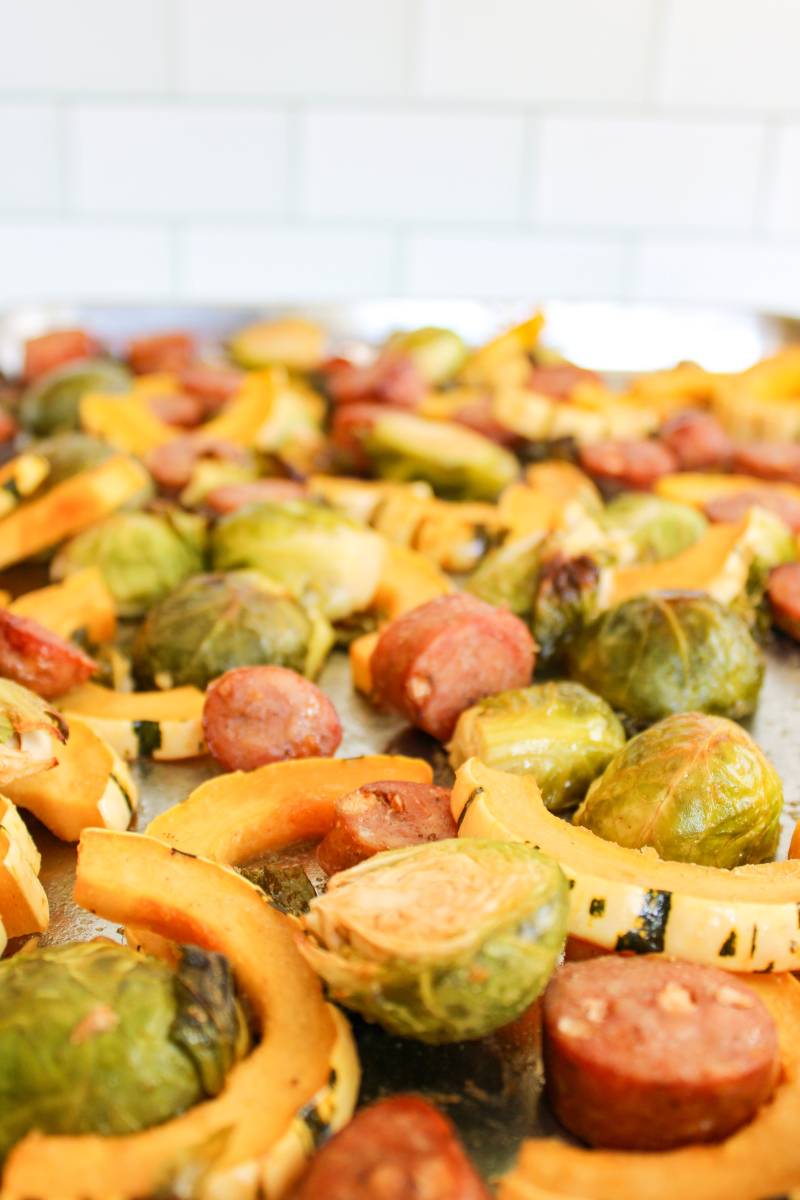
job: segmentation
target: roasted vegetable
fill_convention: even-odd
[[[84,359],[59,366],[39,377],[27,387],[20,401],[19,415],[23,428],[39,437],[78,428],[80,401],[84,395],[96,391],[115,393],[125,393],[130,385],[130,375],[126,368],[112,360],[96,359]]]
[[[489,551],[469,578],[466,585],[468,591],[491,604],[506,607],[519,616],[524,616],[530,613],[536,595],[541,561],[542,537],[540,533],[535,533],[509,540]]]
[[[0,787],[48,768],[56,762],[58,744],[67,741],[67,727],[62,717],[41,698],[28,689],[8,679],[0,679]]]
[[[755,711],[764,672],[763,657],[743,619],[708,596],[690,592],[642,594],[606,612],[578,634],[568,648],[570,675],[601,695],[615,709],[626,714],[634,723],[648,724],[672,713],[695,710],[741,719]]]
[[[234,572],[230,574],[201,574],[188,580],[148,612],[133,645],[133,665],[138,682],[145,687],[153,684],[163,689],[190,684],[203,688],[214,678],[232,667],[265,663],[290,667],[312,677],[317,673],[332,644],[332,631],[325,618],[307,611],[300,602],[256,572]]]
[[[707,530],[707,521],[695,508],[666,500],[651,493],[622,493],[609,503],[603,515],[603,524],[609,532],[624,535],[635,549],[637,562],[647,562],[671,558],[696,542]]]
[[[79,534],[62,547],[51,565],[51,577],[61,580],[87,567],[98,567],[113,596],[119,615],[125,617],[140,616],[190,576],[200,572],[204,565],[205,523],[203,519],[177,509],[167,509],[156,513],[116,513]]]
[[[278,363],[299,371],[311,370],[320,363],[323,357],[326,338],[324,331],[315,323],[300,317],[287,317],[254,323],[237,332],[229,341],[229,351],[234,361],[246,369],[258,369]]]
[[[748,733],[732,721],[700,713],[690,712],[669,716],[632,739],[612,760],[601,777],[595,781],[573,820],[608,840],[633,848],[652,847],[662,858],[726,868],[772,860],[778,847],[783,796],[780,777]]]
[[[167,761],[191,758],[204,752],[202,725],[203,692],[193,686],[153,692],[125,692],[117,691],[89,682],[59,698],[59,707],[71,725],[76,716],[95,731],[122,759],[150,758]]]
[[[445,328],[429,327],[422,327],[417,329],[392,335],[386,346],[411,358],[419,372],[430,385],[438,385],[452,378],[464,363],[467,353],[463,340],[453,331]]]
[[[300,946],[308,962],[322,975],[334,997],[397,1034],[435,1043],[477,1038],[515,1019],[543,990],[563,946],[567,897],[566,884],[558,865],[532,848],[491,841],[451,839],[378,854],[332,878],[324,895],[313,900],[301,923],[306,939]]]
[[[540,788],[544,802],[550,811],[561,811],[575,806],[590,785],[625,744],[625,735],[621,724],[606,702],[578,683],[566,681],[553,681],[488,697],[461,714],[449,747],[451,765],[455,769],[472,756],[499,770],[532,775]]]
[[[9,605],[9,610],[16,615],[35,620],[64,639],[77,638],[96,645],[113,640],[116,629],[116,611],[114,599],[97,567],[88,567],[71,573],[60,583],[33,590],[20,596]]]
[[[459,837],[483,837],[534,844],[559,863],[570,881],[568,933],[574,938],[611,951],[664,954],[740,972],[800,970],[800,942],[797,937],[800,896],[800,861],[781,861],[726,870],[694,864],[664,861],[651,851],[642,851],[616,845],[547,811],[533,777],[499,772],[471,758],[458,770],[451,798],[452,811],[459,824]]]
[[[597,611],[599,602],[600,569],[592,556],[583,553],[570,558],[559,550],[546,556],[541,563],[531,616],[532,631],[539,648],[539,668],[551,669],[560,664],[569,643],[592,619]]]
[[[261,862],[254,864],[247,864],[237,869],[248,881],[260,889],[281,912],[297,916],[307,911],[309,902],[316,894],[315,888],[301,864]]]
[[[40,487],[50,472],[50,465],[44,456],[35,452],[26,452],[18,455],[0,467],[0,518],[10,512]]]
[[[34,443],[33,448],[35,454],[44,458],[49,466],[49,470],[40,489],[43,492],[81,472],[98,466],[113,456],[114,451],[108,444],[100,439],[79,431],[65,431]]]
[[[14,804],[4,796],[0,796],[0,941],[5,945],[6,938],[42,933],[47,928],[49,920],[48,898],[38,877],[41,865],[41,856],[27,828]]]
[[[211,538],[212,565],[218,570],[257,569],[287,588],[302,601],[310,604],[334,620],[370,605],[379,582],[385,551],[385,543],[378,535],[337,512],[304,500],[256,504],[221,520]]]
[[[247,1026],[235,999],[231,971],[224,957],[193,947],[184,949],[178,970],[123,946],[100,941],[48,947],[14,957],[0,965],[0,1064],[0,1157],[5,1158],[12,1146],[33,1129],[48,1134],[128,1134],[165,1121],[203,1099],[221,1092],[227,1071],[248,1050]]]

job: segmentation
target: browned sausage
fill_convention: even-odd
[[[364,402],[344,405],[335,410],[330,431],[330,440],[333,447],[355,467],[361,470],[369,466],[369,460],[363,449],[362,443],[364,437],[387,410],[387,406]]]
[[[202,401],[205,412],[209,414],[216,411],[235,395],[240,388],[245,377],[245,373],[236,367],[220,364],[221,365],[194,362],[180,372],[180,384],[186,392]]]
[[[637,958],[609,955],[566,965],[552,979],[543,1001],[544,1058],[547,1093],[552,1109],[569,1131],[592,1145],[631,1150],[664,1150],[684,1144],[721,1139],[746,1123],[771,1096],[779,1074],[778,1039],[774,1021],[760,998],[732,975],[719,969],[652,956]]]
[[[29,381],[70,362],[90,357],[98,352],[98,343],[87,333],[82,328],[56,331],[27,340],[24,349],[24,378]]]
[[[149,396],[147,402],[150,410],[158,419],[167,424],[183,428],[194,428],[202,422],[205,416],[205,410],[203,404],[196,398],[186,394],[178,393]]]
[[[254,503],[300,499],[306,495],[306,487],[298,481],[280,478],[264,478],[252,482],[223,485],[208,493],[204,500],[205,505],[220,515],[227,514],[247,505]]]
[[[789,495],[765,487],[712,497],[704,506],[705,515],[711,520],[717,522],[736,522],[742,519],[750,508],[757,506],[767,509],[779,517],[796,533],[800,532],[800,502]]]
[[[17,426],[15,420],[7,411],[0,409],[0,443],[6,443],[15,437],[17,432]]]
[[[800,642],[800,563],[787,563],[775,567],[770,573],[767,591],[774,625]]]
[[[178,331],[141,337],[131,341],[128,348],[128,361],[135,374],[146,374],[158,372],[180,372],[190,364],[195,354],[195,344],[192,335],[186,332]]]
[[[519,436],[498,421],[494,414],[491,397],[486,396],[466,402],[449,414],[448,420],[464,426],[501,445],[512,446],[519,442]]]
[[[800,483],[800,444],[776,442],[755,442],[750,444],[737,446],[734,451],[733,462],[733,470],[739,472],[770,480],[794,483]]]
[[[527,626],[507,610],[494,607],[465,593],[439,597],[394,620],[382,631],[370,661],[374,697],[379,706],[404,715],[408,721],[443,741],[449,737],[461,712],[482,697],[529,684],[534,665],[536,648]]]
[[[329,875],[347,868],[379,852],[404,846],[455,837],[458,829],[450,811],[450,790],[430,784],[398,781],[381,781],[365,785],[337,800],[334,826],[318,846],[317,857],[322,867]]]
[[[568,400],[577,387],[584,384],[601,384],[602,380],[596,372],[567,362],[533,367],[528,380],[528,387],[534,391],[558,399]]]
[[[202,720],[205,739],[211,754],[228,770],[250,770],[265,764],[287,759],[334,754],[341,740],[342,729],[334,706],[324,693],[310,681],[288,668],[264,665],[235,668],[226,672],[210,685],[206,694]]]
[[[680,469],[690,471],[726,467],[733,453],[733,442],[715,417],[708,413],[695,410],[689,410],[676,414],[664,423],[660,431],[660,440],[675,455]]]
[[[97,668],[97,664],[77,646],[55,634],[34,620],[13,614],[8,609],[0,609],[0,675],[22,684],[46,699],[55,697],[86,681]]]
[[[428,389],[425,380],[412,360],[406,356],[387,350],[368,365],[359,365],[338,360],[328,364],[326,375],[328,391],[333,402],[338,405],[368,402],[382,403],[408,408],[416,407],[425,395]]]
[[[579,452],[580,466],[599,483],[629,490],[650,490],[661,476],[677,471],[678,462],[672,451],[657,441],[649,440],[632,440],[628,441],[603,441],[581,447]]]
[[[199,435],[180,437],[153,449],[146,458],[146,463],[157,485],[167,492],[177,492],[183,489],[190,481],[195,464],[201,457],[246,463],[249,457],[246,450],[227,441]]]
[[[291,1196],[291,1200],[490,1200],[490,1194],[466,1156],[452,1124],[435,1108],[422,1098],[414,1096],[395,1096],[380,1101],[358,1112],[350,1123],[320,1150]]]

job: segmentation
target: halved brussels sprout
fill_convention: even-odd
[[[458,371],[466,359],[467,351],[465,344],[458,334],[446,328],[434,327],[422,327],[417,329],[392,335],[387,344],[388,348],[401,352],[412,360],[420,373],[428,383],[435,385],[440,384],[452,378]]]
[[[151,605],[167,595],[184,580],[202,570],[204,565],[205,523],[203,519],[178,509],[166,510],[156,513],[116,513],[81,533],[65,544],[52,563],[51,576],[57,580],[90,566],[98,566],[114,599],[118,613],[126,618],[144,614]]]
[[[124,366],[111,360],[101,359],[86,359],[65,364],[48,372],[31,383],[20,398],[19,419],[24,429],[38,436],[45,436],[65,430],[75,430],[79,424],[79,407],[81,398],[90,392],[123,393],[130,389],[130,374]]]
[[[664,859],[728,868],[772,860],[778,845],[783,797],[780,777],[747,732],[730,720],[689,711],[666,718],[629,741],[591,787],[573,821],[604,838],[630,848],[651,847]]]
[[[386,410],[359,434],[360,443],[376,474],[383,478],[403,482],[419,480],[428,482],[436,493],[446,498],[466,500],[494,500],[503,488],[519,476],[519,465],[514,455],[494,442],[478,433],[454,423],[430,420],[411,413]]]
[[[549,555],[541,562],[538,578],[538,584],[532,607],[531,622],[534,637],[539,647],[538,662],[539,669],[552,670],[563,658],[566,646],[595,615],[598,605],[598,592],[601,576],[600,568],[594,557],[587,554],[570,556],[558,551]]]
[[[770,572],[773,568],[784,563],[797,561],[798,555],[798,544],[789,526],[779,517],[767,509],[756,507],[751,511],[747,539],[753,551],[746,587],[746,599],[752,605],[758,605],[763,600]]]
[[[32,448],[36,453],[42,455],[49,463],[50,469],[41,490],[47,490],[83,471],[99,466],[113,455],[114,451],[106,442],[87,434],[75,431],[65,431],[35,443]]]
[[[530,613],[536,592],[542,548],[542,535],[538,532],[529,535],[512,539],[490,550],[481,561],[466,583],[466,590],[493,605],[506,607],[519,616],[525,616]]]
[[[35,774],[55,764],[57,744],[65,742],[68,735],[67,726],[62,716],[37,695],[25,687],[3,677],[0,681],[0,787],[15,780]]]
[[[655,592],[633,598],[606,611],[576,636],[566,651],[571,675],[602,696],[613,708],[627,715],[634,723],[648,724],[673,713],[695,710],[741,719],[755,711],[764,672],[764,659],[743,618],[705,594],[693,592]]]
[[[369,606],[377,588],[385,553],[385,542],[380,536],[337,511],[312,502],[297,500],[255,504],[233,513],[219,522],[211,538],[212,563],[216,570],[254,568],[287,588],[302,601],[311,605],[334,620]]]
[[[132,651],[134,673],[141,687],[155,686],[163,689],[190,684],[204,689],[211,680],[233,667],[262,664],[286,666],[312,677],[318,672],[334,640],[330,624],[321,616],[305,609],[299,601],[256,572],[236,572],[229,574],[205,574],[192,577],[150,610],[135,638]]]
[[[588,787],[626,742],[622,725],[606,702],[577,682],[553,681],[501,693],[484,699],[461,714],[449,747],[451,765],[456,769],[472,756],[499,770],[534,776],[546,805],[552,812],[572,808],[584,795]]]
[[[622,534],[631,542],[638,562],[657,561],[673,557],[696,542],[704,534],[708,524],[705,518],[696,508],[664,499],[653,493],[622,493],[609,503],[603,515],[603,525],[609,532]]]
[[[126,1134],[163,1122],[222,1089],[227,1071],[248,1049],[250,1035],[236,998],[230,969],[224,957],[192,947],[184,948],[178,969],[123,946],[99,941],[61,945],[17,955],[0,964],[0,1159],[31,1130],[52,1134]]]
[[[329,986],[333,997],[396,1034],[434,1044],[480,1037],[515,1019],[543,990],[565,943],[567,883],[557,863],[526,845],[466,838],[446,840],[378,854],[332,878],[325,894],[313,900],[300,922],[306,937],[300,949]]]

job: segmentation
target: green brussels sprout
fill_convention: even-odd
[[[297,597],[332,619],[339,619],[368,606],[377,588],[385,554],[385,542],[379,535],[337,511],[313,502],[298,500],[252,504],[222,519],[214,531],[211,541],[212,563],[216,570],[253,568],[286,587]]]
[[[113,449],[105,442],[86,433],[66,431],[32,444],[31,450],[43,456],[50,464],[50,471],[40,490],[45,491],[86,470],[99,466],[114,454]]]
[[[131,378],[128,370],[120,364],[107,359],[91,359],[67,363],[48,372],[31,383],[22,394],[19,407],[19,417],[22,427],[29,432],[41,437],[61,431],[78,429],[79,424],[79,407],[81,398],[90,392],[123,393],[129,391]]]
[[[667,717],[630,740],[592,785],[573,821],[606,839],[631,848],[651,847],[664,859],[728,868],[772,860],[778,847],[783,796],[780,777],[748,733],[733,721],[697,712],[686,712]]]
[[[627,715],[633,723],[648,724],[672,713],[694,710],[740,719],[754,712],[764,674],[764,659],[743,618],[707,595],[694,592],[663,592],[640,595],[609,609],[578,634],[567,650],[570,674],[603,697],[615,709]]]
[[[535,594],[539,572],[542,538],[539,532],[514,539],[492,549],[487,553],[466,582],[466,590],[492,605],[507,607],[518,616],[526,616],[530,612]]]
[[[462,339],[453,331],[446,328],[432,327],[424,327],[410,331],[396,333],[388,340],[387,347],[400,352],[413,360],[417,368],[426,381],[432,385],[438,385],[452,378],[458,371],[467,357],[467,349]]]
[[[0,678],[0,786],[36,773],[55,764],[57,743],[66,742],[68,734],[67,725],[62,716],[39,696],[22,685],[5,678]]]
[[[747,579],[746,596],[751,605],[758,605],[763,600],[770,572],[775,567],[784,563],[797,561],[798,555],[797,542],[791,529],[780,517],[766,509],[756,507],[751,510],[746,538],[753,550],[753,556]]]
[[[519,463],[512,453],[477,432],[451,422],[431,420],[408,412],[387,410],[359,434],[359,441],[376,474],[381,478],[402,482],[421,480],[429,483],[438,495],[459,500],[495,500],[504,487],[515,480],[519,473]]]
[[[92,565],[99,568],[114,598],[119,614],[124,617],[134,617],[144,614],[153,604],[167,595],[184,580],[202,570],[204,565],[205,523],[203,518],[175,509],[155,513],[135,512],[113,514],[74,537],[63,546],[50,567],[53,579],[61,579],[78,570]]]
[[[696,542],[707,529],[708,523],[703,515],[691,506],[664,499],[651,493],[622,493],[609,503],[603,515],[603,525],[610,533],[623,535],[632,545],[637,562],[657,561],[673,557]]]
[[[301,603],[257,572],[236,572],[229,574],[203,574],[187,580],[150,610],[135,637],[132,649],[133,670],[139,685],[166,688],[191,684],[204,689],[211,680],[233,667],[264,664],[285,666],[313,677],[319,670],[331,646],[333,634],[329,623],[321,616],[305,609]]]
[[[222,1090],[227,1071],[249,1048],[248,1030],[235,996],[231,971],[224,957],[187,946],[177,969],[126,947],[103,941],[61,945],[17,955],[0,964],[0,1158],[32,1129],[48,1134],[128,1134],[164,1121]]]
[[[501,693],[484,699],[463,712],[459,718],[449,748],[451,765],[455,770],[473,755],[495,769],[534,776],[549,810],[558,812],[571,808],[584,796],[588,787],[625,743],[625,733],[620,722],[606,702],[578,683],[567,681],[552,681]]]
[[[594,557],[583,553],[571,558],[558,550],[541,563],[531,617],[532,632],[539,647],[537,667],[550,672],[562,662],[567,644],[596,614],[601,575],[600,568]]]
[[[302,952],[328,985],[333,997],[391,1032],[434,1044],[482,1037],[519,1016],[544,989],[564,945],[568,902],[567,882],[558,864],[525,844],[463,838],[444,840],[378,854],[331,878],[326,893],[311,901],[308,913],[299,920],[305,934]]]
[[[267,895],[273,905],[283,913],[298,916],[307,911],[309,903],[317,893],[306,871],[300,863],[289,863],[272,861],[245,865],[237,868],[238,872]]]

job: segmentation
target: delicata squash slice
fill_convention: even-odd
[[[311,1149],[310,1126],[333,1132],[348,1120],[355,1103],[359,1070],[347,1023],[324,1000],[317,979],[296,950],[290,922],[267,903],[260,891],[235,873],[142,835],[90,830],[82,835],[75,896],[80,905],[114,922],[131,922],[157,936],[145,947],[170,956],[174,949],[163,937],[200,945],[227,956],[263,1036],[254,1050],[230,1071],[221,1094],[162,1124],[128,1136],[49,1136],[32,1133],[15,1147],[6,1162],[2,1183],[3,1200],[131,1200],[148,1195],[190,1195],[200,1200],[246,1200],[278,1197],[293,1180]]]
[[[47,897],[38,877],[41,858],[32,838],[13,803],[0,794],[0,924],[2,931],[0,938],[4,948],[6,937],[14,937],[44,932],[49,922],[49,909]]]
[[[534,779],[496,771],[472,757],[458,769],[450,803],[461,836],[526,841],[558,861],[571,883],[568,931],[571,936],[608,950],[663,954],[739,972],[800,971],[800,861],[785,861],[727,869],[661,860],[653,851],[624,848],[548,813]]]
[[[116,631],[116,611],[114,599],[98,567],[86,567],[68,576],[61,582],[30,591],[14,600],[8,607],[14,614],[33,619],[61,637],[69,639],[84,632],[90,644],[99,645],[113,639]]]
[[[58,699],[59,706],[70,723],[77,717],[108,743],[119,756],[129,760],[144,757],[167,761],[194,757],[205,752],[202,728],[203,692],[190,685],[161,691],[121,692],[88,681]]]
[[[767,978],[751,976],[746,982],[766,1004],[778,1027],[783,1074],[774,1097],[751,1122],[721,1142],[688,1146],[663,1152],[636,1152],[587,1149],[551,1139],[532,1139],[525,1142],[515,1167],[502,1179],[497,1200],[644,1200],[675,1200],[678,1196],[699,1200],[751,1200],[786,1194],[800,1177],[800,1145],[796,1136],[800,1115],[800,984],[793,977]]]

